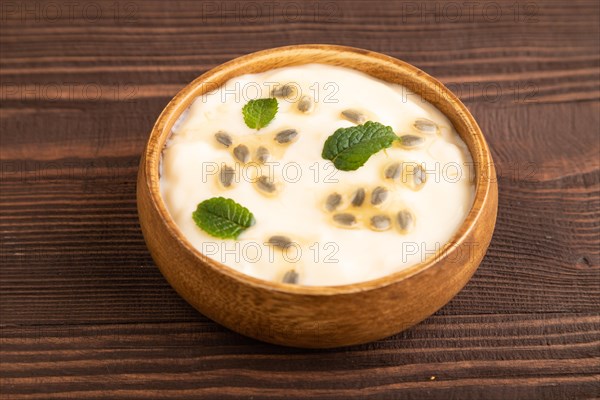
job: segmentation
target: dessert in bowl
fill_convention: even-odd
[[[141,162],[138,183],[138,206],[143,234],[156,263],[172,286],[200,312],[235,331],[273,343],[305,347],[331,347],[365,342],[392,335],[424,319],[449,301],[466,283],[479,264],[490,241],[496,216],[497,196],[493,163],[482,133],[464,106],[442,85],[418,69],[393,58],[359,49],[324,45],[305,45],[266,50],[233,60],[202,75],[183,90],[168,104],[156,123]]]

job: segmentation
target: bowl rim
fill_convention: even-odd
[[[450,256],[461,246],[479,221],[492,186],[493,165],[489,148],[481,131],[474,118],[463,103],[452,92],[436,79],[411,64],[381,53],[355,47],[325,44],[301,44],[265,49],[235,58],[207,71],[196,78],[177,93],[164,108],[153,126],[141,159],[144,164],[145,183],[150,194],[150,202],[162,219],[169,233],[204,266],[239,282],[257,288],[289,294],[317,296],[343,295],[373,290],[400,282],[431,268],[442,259]],[[375,279],[355,283],[333,286],[313,286],[295,285],[269,281],[248,275],[211,258],[203,254],[190,243],[172,218],[163,200],[160,189],[160,174],[162,153],[172,127],[180,114],[174,112],[179,104],[188,102],[186,109],[197,96],[195,93],[203,84],[210,83],[210,78],[223,74],[230,68],[241,63],[254,63],[276,54],[280,57],[299,51],[330,52],[334,58],[342,53],[362,56],[391,64],[413,74],[414,79],[428,88],[434,87],[452,103],[464,125],[467,133],[473,135],[473,141],[482,150],[476,154],[469,148],[476,171],[476,187],[473,203],[462,224],[449,240],[432,255],[423,261],[401,270]],[[161,143],[162,136],[166,136],[165,140]]]

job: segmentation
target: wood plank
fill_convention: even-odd
[[[504,399],[512,393],[520,393],[516,398],[543,398],[548,395],[576,398],[592,397],[598,394],[598,377],[600,373],[600,315],[594,314],[545,314],[436,316],[408,331],[388,339],[360,346],[324,351],[289,349],[253,341],[208,322],[147,324],[139,323],[102,325],[6,326],[0,330],[1,356],[5,366],[0,374],[3,392],[13,398],[59,398],[70,396],[82,399],[108,397],[145,398],[149,395],[156,398],[195,397],[202,395],[218,395],[226,398],[253,394],[262,398],[280,398],[286,396],[311,396],[334,399],[355,396],[371,398],[395,397],[402,393],[402,398],[419,399],[425,394],[432,399],[448,399],[459,389],[462,396],[477,399]],[[44,395],[36,392],[39,387],[45,387]]]

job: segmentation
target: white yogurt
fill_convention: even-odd
[[[387,275],[423,261],[446,243],[462,224],[473,203],[474,189],[470,153],[446,117],[436,108],[405,88],[378,80],[355,70],[319,64],[309,64],[236,77],[211,93],[195,100],[184,117],[176,125],[163,154],[161,177],[161,192],[170,214],[187,239],[204,254],[243,273],[269,281],[281,281],[286,272],[293,268],[298,274],[298,283],[304,285],[334,286],[370,280]],[[365,165],[354,171],[340,171],[321,157],[324,141],[339,128],[355,125],[340,116],[345,109],[361,110],[369,115],[369,119],[391,127],[397,135],[420,133],[413,125],[418,118],[427,118],[440,126],[439,134],[424,134],[426,144],[418,149],[406,149],[396,145],[372,155]],[[221,240],[211,236],[196,226],[191,215],[201,201],[218,196],[230,198],[249,209],[255,216],[256,223],[241,234],[237,240]],[[297,111],[298,94],[279,100],[279,111],[271,123],[259,131],[246,127],[241,109],[251,98],[268,98],[275,83],[293,83],[299,94],[313,97],[315,109],[307,114]],[[276,156],[267,166],[254,163],[244,166],[237,164],[235,181],[227,190],[219,184],[218,169],[224,164],[234,166],[231,149],[217,142],[214,135],[221,130],[231,133],[235,144],[246,142],[252,153],[260,143],[272,148]],[[384,171],[394,160],[422,164],[427,172],[427,180],[419,191],[384,178]],[[345,199],[338,212],[353,212],[361,221],[355,229],[341,228],[332,223],[332,213],[325,210],[325,200],[336,191]],[[265,197],[252,182],[259,168],[262,175],[273,175],[280,186],[277,196]],[[395,216],[400,209],[409,209],[415,217],[414,229],[402,233],[396,226]],[[375,214],[389,215],[392,220],[392,229],[380,232],[368,228],[370,217]],[[379,207],[370,206],[369,192],[379,184],[390,188],[388,199]],[[276,133],[289,128],[296,128],[300,134],[294,142],[286,146],[276,144],[273,139]],[[285,235],[296,243],[284,252],[265,243],[272,235]],[[358,186],[367,189],[365,206],[359,208],[347,207],[352,193]]]

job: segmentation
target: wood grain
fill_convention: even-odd
[[[504,16],[494,22],[477,13],[454,23],[442,11],[423,17],[406,9],[417,2],[338,2],[334,14],[303,7],[297,20],[289,21],[280,13],[244,22],[205,13],[195,1],[134,1],[138,8],[132,20],[110,17],[112,1],[98,2],[105,15],[92,23],[78,16],[54,22],[2,12],[0,28],[0,231],[0,398],[157,398],[230,396],[346,398],[351,395],[374,398],[589,399],[600,397],[598,362],[598,310],[600,306],[600,151],[599,8],[597,1],[535,1],[537,22],[512,16],[513,1],[499,1]],[[231,333],[196,313],[171,290],[151,261],[140,234],[135,209],[135,180],[138,158],[157,115],[175,92],[201,73],[231,58],[261,49],[296,43],[332,43],[368,48],[408,61],[443,81],[459,95],[477,119],[491,147],[499,176],[499,213],[496,231],[486,258],[469,285],[437,315],[401,335],[368,345],[326,352],[303,352],[266,345]],[[100,97],[70,87],[100,88]],[[54,83],[62,87],[58,98],[48,92]]]

